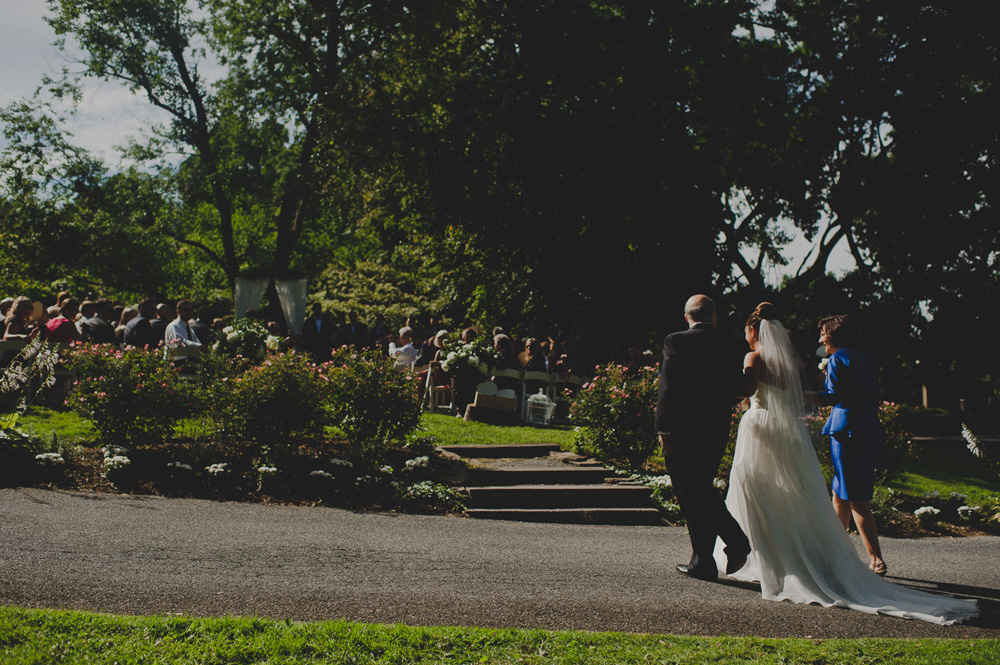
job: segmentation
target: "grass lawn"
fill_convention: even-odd
[[[803,663],[846,664],[883,662],[932,663],[995,663],[1000,661],[1000,640],[873,639],[853,640],[771,639],[748,637],[705,638],[681,636],[504,629],[450,628],[348,623],[341,621],[306,623],[249,618],[125,617],[89,613],[0,607],[0,661],[9,665],[44,663],[136,664],[141,663],[281,664],[330,663],[572,663],[615,664],[635,662],[682,663]]]
[[[475,422],[468,422],[454,416],[432,413],[422,415],[421,426],[428,435],[438,436],[441,445],[479,445],[502,444],[524,444],[535,443],[558,444],[564,451],[572,448],[573,426],[496,426]]]
[[[983,462],[974,457],[961,442],[940,442],[936,443],[917,443],[914,456],[902,473],[888,484],[890,488],[909,495],[922,496],[926,493],[937,490],[945,499],[952,492],[968,495],[968,505],[977,505],[989,500],[997,502],[1000,494],[1000,475]]]

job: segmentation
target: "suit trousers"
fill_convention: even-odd
[[[689,565],[698,572],[715,572],[714,550],[717,537],[735,551],[750,551],[749,540],[727,509],[722,495],[714,482],[726,446],[725,442],[699,440],[697,435],[681,436],[674,434],[671,440],[673,451],[665,461],[682,512],[686,519],[693,552]]]

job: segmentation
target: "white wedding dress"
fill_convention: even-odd
[[[841,607],[868,612],[923,620],[948,626],[979,615],[976,601],[914,590],[891,583],[874,574],[861,559],[833,509],[808,432],[799,419],[802,392],[792,346],[780,321],[763,321],[761,327],[759,350],[774,382],[788,387],[780,388],[762,381],[740,423],[726,505],[750,540],[752,551],[745,566],[731,577],[748,581],[759,581],[763,598]],[[721,572],[725,570],[726,557],[719,542],[714,555]]]

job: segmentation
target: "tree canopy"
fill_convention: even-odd
[[[997,80],[999,39],[982,18],[996,3],[783,0],[567,1],[449,0],[433,3],[290,0],[49,0],[53,28],[83,49],[83,75],[118,82],[167,113],[170,121],[127,150],[125,165],[105,165],[75,148],[43,101],[25,102],[3,110],[6,136],[0,204],[3,240],[29,268],[6,262],[0,267],[11,284],[51,284],[61,272],[96,290],[173,294],[185,287],[170,275],[197,274],[204,294],[231,291],[238,275],[307,276],[314,296],[346,307],[431,309],[450,318],[536,330],[575,319],[603,322],[621,338],[654,341],[680,324],[679,305],[693,291],[719,294],[734,312],[767,298],[795,308],[804,347],[815,317],[846,307],[860,310],[881,353],[932,356],[938,372],[983,377],[982,359],[1000,360],[983,337],[1000,322],[987,303],[997,290]],[[840,281],[826,274],[836,246],[848,247],[858,268]],[[950,320],[969,320],[968,345],[943,351]],[[795,233],[811,239],[814,250],[797,265],[788,265],[787,245]],[[88,259],[73,254],[84,241],[94,248]],[[787,276],[779,285],[768,278],[777,267]],[[70,76],[59,90],[72,95]]]

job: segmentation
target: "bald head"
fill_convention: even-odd
[[[716,323],[716,314],[715,305],[711,298],[705,295],[699,294],[691,297],[687,300],[684,310],[684,315],[689,324],[700,323],[710,323],[714,326]]]

